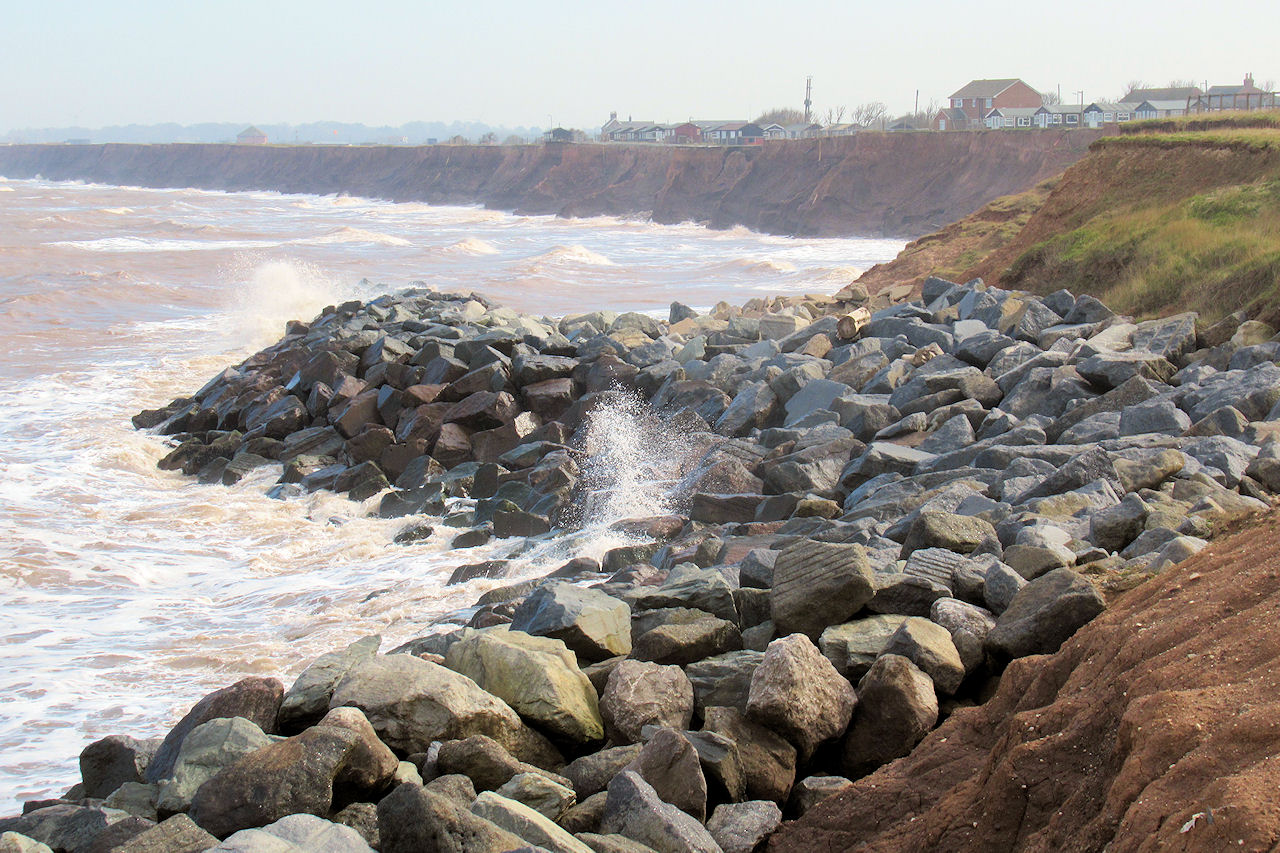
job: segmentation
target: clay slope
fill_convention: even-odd
[[[1077,161],[1100,132],[1083,130],[967,133],[862,134],[854,137],[776,142],[749,148],[601,145],[458,146],[395,147],[182,145],[0,145],[0,174],[10,178],[76,179],[125,185],[326,194],[339,192],[391,200],[454,204],[477,204],[531,214],[588,215],[647,215],[662,223],[697,221],[721,228],[743,225],[769,233],[830,236],[918,236],[968,214],[997,197],[1026,189]]]
[[[984,706],[958,712],[907,757],[858,782],[853,789],[825,803],[772,836],[769,851],[1020,851],[1273,850],[1280,836],[1280,662],[1280,515],[1275,514],[1218,541],[1195,557],[1122,596],[1113,607],[1077,633],[1057,654],[1013,661],[995,697]]]

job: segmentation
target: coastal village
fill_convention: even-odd
[[[1270,110],[1278,108],[1277,93],[1257,86],[1252,74],[1245,74],[1242,84],[1131,88],[1120,101],[1084,101],[1083,92],[1075,103],[1061,103],[1059,97],[1038,91],[1019,78],[974,79],[950,94],[946,106],[893,118],[882,113],[865,122],[818,122],[806,107],[804,121],[782,124],[776,122],[692,120],[677,124],[619,119],[616,112],[600,127],[600,142],[737,145],[759,145],[771,140],[848,136],[865,130],[950,132],[957,131],[1067,128],[1097,128],[1140,120],[1239,110]],[[544,135],[548,142],[588,141],[585,132],[557,127]]]

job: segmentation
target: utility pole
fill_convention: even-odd
[[[811,102],[812,76],[806,77],[806,93],[804,103],[804,120],[806,125],[810,123],[811,117]]]

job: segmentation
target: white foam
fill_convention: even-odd
[[[291,242],[302,245],[318,245],[347,243],[380,245],[385,246],[413,246],[412,241],[406,239],[364,229],[348,226],[342,226],[317,237],[300,239]]]
[[[279,242],[254,240],[208,241],[127,237],[112,237],[80,241],[60,241],[44,244],[49,246],[72,248],[93,252],[112,253],[139,253],[258,249],[276,246]]]

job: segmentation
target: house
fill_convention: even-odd
[[[822,125],[815,123],[798,123],[785,126],[786,138],[792,139],[809,138],[816,138],[822,131]]]
[[[929,130],[929,121],[916,116],[907,115],[899,118],[892,123],[886,128],[888,132],[900,132],[920,130]]]
[[[1128,122],[1134,120],[1135,104],[1104,102],[1094,102],[1085,107],[1082,113],[1083,121],[1083,126],[1095,129],[1108,124],[1115,124]]]
[[[1194,103],[1202,94],[1200,88],[1195,86],[1187,87],[1173,87],[1133,89],[1123,98],[1124,102],[1137,104],[1147,100],[1153,101],[1181,101],[1185,103]]]
[[[545,133],[543,138],[545,142],[554,143],[573,143],[585,141],[585,135],[582,131],[575,129],[566,129],[562,127],[557,127]]]
[[[983,119],[983,123],[990,129],[1003,129],[1030,128],[1035,126],[1035,116],[1042,107],[998,107],[987,113]]]
[[[742,129],[751,123],[743,121],[739,121],[718,124],[708,130],[704,130],[704,136],[710,141],[719,144],[740,144],[742,140]]]
[[[702,129],[696,122],[690,121],[672,127],[666,141],[675,144],[690,144],[703,142]]]
[[[774,123],[762,126],[762,134],[764,139],[771,140],[777,140],[789,138],[787,130],[784,126]]]
[[[1242,85],[1220,86],[1211,86],[1203,98],[1203,108],[1210,111],[1233,110],[1274,109],[1278,106],[1276,93],[1264,91],[1256,86],[1252,74],[1246,74]]]
[[[1200,101],[1198,97],[1192,100],[1162,99],[1144,99],[1133,108],[1136,119],[1152,119],[1186,115],[1190,111],[1195,111]]]
[[[1066,105],[1062,104],[1046,104],[1036,111],[1032,122],[1039,128],[1075,128],[1083,126],[1083,106],[1075,104]]]
[[[253,145],[264,145],[268,143],[268,138],[266,134],[254,126],[250,126],[238,134],[236,140],[236,144]]]
[[[618,120],[616,112],[611,112],[609,121],[601,127],[601,141],[610,142],[637,141],[635,137],[639,131],[657,126],[654,121],[633,121],[629,118],[626,122]]]
[[[821,130],[821,135],[829,137],[854,135],[864,128],[858,123],[838,123],[827,126]]]
[[[948,109],[963,111],[963,119],[957,114],[943,115],[941,111],[934,117],[933,126],[939,129],[939,121],[945,123],[948,130],[979,129],[985,122],[985,117],[994,108],[1039,108],[1044,103],[1041,94],[1018,78],[973,80],[949,96]]]
[[[936,131],[942,131],[963,129],[970,126],[970,118],[963,108],[947,107],[940,109],[933,118],[931,124],[932,129]]]

